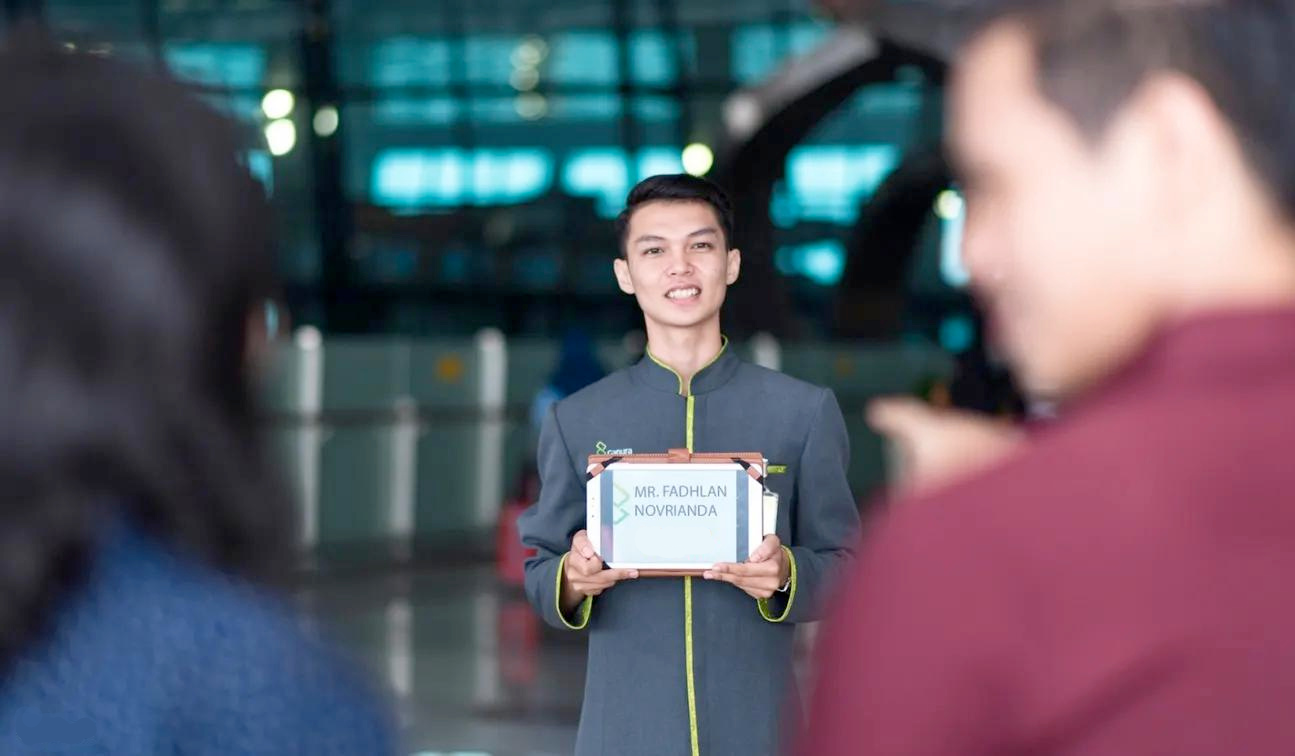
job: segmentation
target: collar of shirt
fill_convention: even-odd
[[[1290,374],[1295,367],[1295,310],[1295,306],[1224,310],[1197,314],[1167,325],[1154,335],[1136,357],[1075,401],[1065,414],[1102,405],[1131,393],[1174,391],[1180,389],[1195,391],[1221,385],[1234,386],[1267,381]]]
[[[741,362],[725,337],[719,354],[692,378],[689,393],[693,395],[700,395],[719,389],[730,381],[736,372]],[[648,352],[632,370],[632,376],[635,381],[650,388],[678,395],[683,393],[683,383],[677,372],[657,360]]]

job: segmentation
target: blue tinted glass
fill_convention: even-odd
[[[450,80],[451,44],[445,39],[425,39],[409,37],[396,37],[376,43],[370,53],[370,68],[369,81],[376,86],[394,86],[447,84]]]
[[[383,151],[373,162],[371,194],[375,204],[400,207],[515,204],[533,199],[548,190],[553,181],[553,159],[547,151],[538,148],[484,149],[469,151],[454,149],[394,149]]]
[[[436,97],[419,99],[383,97],[376,102],[373,117],[374,124],[381,126],[436,125],[445,125],[453,123],[464,109],[460,101],[447,97]]]
[[[598,31],[573,31],[554,35],[551,41],[551,52],[549,62],[543,70],[543,76],[559,84],[614,84],[618,79],[617,47],[615,38],[610,32]]]
[[[580,196],[594,196],[597,200],[597,211],[604,217],[615,217],[620,211],[630,188],[626,155],[624,150],[616,148],[595,148],[575,152],[568,159],[562,173],[562,186],[567,193]]]
[[[677,174],[683,172],[682,157],[682,149],[675,147],[654,147],[641,150],[638,157],[638,173],[637,180],[642,180],[651,176],[666,174]]]
[[[849,225],[856,220],[860,203],[869,197],[897,164],[900,154],[896,145],[867,145],[863,146],[814,146],[797,148],[789,154],[787,162],[787,189],[791,207],[776,208],[776,215],[785,219],[825,221]]]
[[[469,81],[479,83],[508,83],[513,70],[512,56],[523,40],[521,37],[506,35],[481,35],[465,38],[464,49],[467,77]]]
[[[576,121],[607,121],[618,117],[620,113],[620,100],[618,96],[610,93],[606,94],[575,95],[555,97],[550,100],[551,116],[557,119]]]
[[[163,56],[168,66],[178,78],[209,86],[236,88],[247,88],[260,85],[265,73],[267,57],[266,51],[260,45],[227,43],[167,43],[163,49]]]
[[[790,245],[782,247],[775,251],[775,265],[780,272],[786,275],[801,276],[819,285],[830,286],[839,283],[844,272],[846,257],[844,246],[839,240],[829,239],[798,245]]]
[[[765,24],[752,24],[739,27],[733,33],[731,62],[734,78],[744,84],[766,78],[788,58],[804,55],[816,47],[830,31],[830,26],[812,22],[800,22],[790,26]]]

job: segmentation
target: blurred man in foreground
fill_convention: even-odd
[[[1023,435],[902,405],[879,406],[873,418],[917,455],[914,494],[877,523],[837,616],[825,635],[805,754],[1113,754],[1243,754],[1259,756],[1294,754],[1295,610],[1288,583],[1295,568],[1295,215],[1295,3],[1272,0],[1042,0],[1001,11],[980,27],[963,52],[951,88],[951,149],[966,189],[969,212],[965,256],[997,341],[1030,394],[1060,402],[1060,420]]]

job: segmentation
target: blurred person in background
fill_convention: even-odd
[[[291,510],[259,445],[252,362],[265,343],[259,312],[272,291],[270,222],[263,192],[238,160],[242,146],[233,126],[170,80],[116,61],[68,53],[26,33],[0,52],[0,429],[0,753],[215,754],[381,754],[394,752],[387,718],[358,675],[300,622],[285,601],[264,585],[292,563]]]
[[[950,90],[950,146],[967,194],[966,261],[994,337],[1028,396],[1057,402],[1058,419],[1025,432],[905,404],[878,404],[872,421],[901,442],[913,459],[909,492],[876,524],[820,649],[817,690],[802,752],[808,755],[1136,754],[1286,756],[1295,752],[1295,720],[1288,705],[1295,687],[1295,605],[1288,586],[1295,567],[1295,208],[1295,2],[1274,0],[1038,0],[1002,6],[976,30],[956,67]]]
[[[563,335],[558,361],[546,384],[535,397],[531,409],[531,425],[537,435],[552,405],[605,377],[606,371],[599,359],[595,343],[585,330],[578,328],[568,328]]]

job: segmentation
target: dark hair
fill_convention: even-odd
[[[1126,100],[1151,73],[1173,70],[1198,81],[1230,123],[1253,170],[1269,188],[1287,216],[1295,217],[1295,100],[1288,96],[1290,72],[1295,71],[1295,3],[1283,0],[1018,0],[1001,4],[981,20],[980,28],[1005,19],[1022,22],[1034,44],[1040,87],[1045,96],[1071,115],[1086,136],[1098,138]]]
[[[258,446],[258,416],[246,358],[249,315],[272,293],[270,219],[263,191],[240,161],[245,145],[236,128],[174,81],[115,60],[70,53],[32,35],[0,49],[0,375],[0,665],[8,665],[43,628],[52,611],[83,575],[104,535],[128,523],[216,567],[266,577],[289,551],[292,515]]]
[[[733,244],[734,230],[733,210],[728,195],[716,184],[706,179],[688,174],[664,174],[650,177],[637,184],[628,195],[625,208],[616,219],[616,232],[621,256],[625,256],[630,220],[633,214],[640,206],[655,201],[676,202],[701,202],[709,205],[714,211],[720,223],[725,243],[731,248]]]

